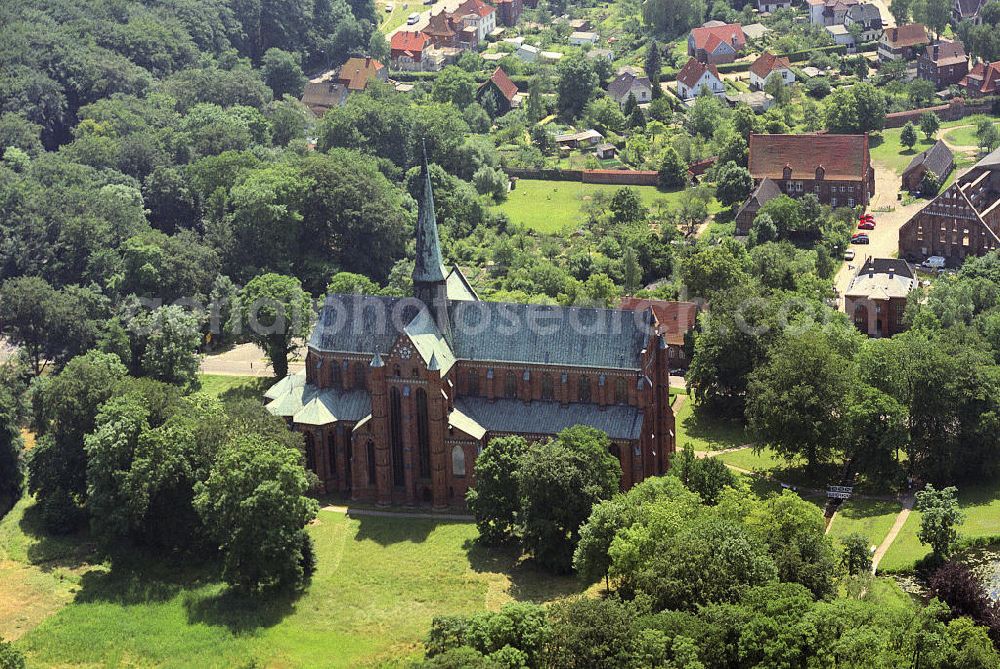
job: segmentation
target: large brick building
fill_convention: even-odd
[[[905,329],[903,318],[909,294],[916,288],[917,282],[912,268],[905,260],[892,258],[868,258],[858,271],[845,292],[845,312],[860,331],[872,337],[889,337]]]
[[[797,135],[766,135],[750,134],[748,169],[756,184],[767,178],[775,182],[781,192],[792,197],[800,197],[808,193],[814,193],[821,203],[837,207],[867,206],[875,191],[875,177],[870,158],[868,135],[801,134]]]
[[[958,266],[969,256],[979,256],[1000,248],[1000,149],[988,155],[918,212],[899,229],[899,256],[914,260],[932,256],[943,256],[949,266]]]
[[[675,446],[674,417],[669,404],[668,341],[658,331],[651,309],[612,310],[481,302],[457,267],[447,271],[442,263],[430,181],[425,161],[422,176],[424,187],[417,224],[413,298],[337,294],[328,297],[309,341],[305,372],[287,377],[268,393],[268,411],[284,417],[305,436],[307,463],[330,493],[380,504],[431,504],[436,508],[463,505],[466,489],[474,485],[474,462],[485,443],[495,436],[517,434],[533,440],[545,439],[572,425],[583,424],[605,431],[612,440],[611,452],[621,461],[623,489],[665,470]]]

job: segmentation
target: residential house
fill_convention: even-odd
[[[770,13],[782,9],[790,9],[791,5],[790,0],[757,0],[756,4],[758,12],[763,13]]]
[[[676,76],[677,95],[684,100],[696,98],[703,90],[707,90],[714,95],[720,96],[725,94],[725,87],[714,64],[705,64],[691,57]]]
[[[873,42],[879,39],[883,32],[883,19],[877,4],[863,3],[849,7],[845,16],[844,24],[849,30],[852,25],[858,25],[861,31],[860,36],[861,43]]]
[[[847,53],[855,53],[857,45],[854,35],[842,24],[835,24],[823,28],[831,37],[835,44],[846,46]]]
[[[329,71],[307,83],[301,101],[317,116],[322,116],[327,110],[342,105],[350,94],[364,91],[370,82],[376,80],[384,82],[388,80],[387,68],[379,61],[371,58],[352,57],[338,69]]]
[[[614,60],[614,55],[612,50],[603,48],[592,48],[586,52],[586,58],[594,60],[606,60],[610,62]]]
[[[904,330],[904,314],[909,294],[918,286],[913,269],[906,260],[894,258],[868,258],[852,279],[845,293],[845,312],[859,330],[871,337],[890,337]]]
[[[782,194],[781,190],[775,181],[767,177],[763,177],[748,198],[741,206],[735,217],[736,234],[742,236],[748,235],[754,220],[759,210],[770,200]]]
[[[520,59],[526,62],[536,62],[539,57],[539,50],[537,47],[527,44],[522,43],[515,52],[515,55]]]
[[[785,85],[789,85],[795,81],[795,76],[791,69],[791,65],[788,57],[779,57],[765,51],[749,67],[751,89],[763,90],[767,82],[774,76]]]
[[[807,193],[814,193],[821,203],[836,207],[866,206],[875,192],[875,174],[871,162],[868,135],[804,134],[791,135],[783,134],[750,134],[748,168],[752,177],[758,185],[765,177],[774,180],[785,195],[800,197]]]
[[[569,44],[573,46],[578,46],[593,45],[597,43],[599,39],[599,35],[594,32],[576,31],[571,33],[568,39]]]
[[[623,109],[631,96],[640,104],[651,102],[653,90],[651,82],[646,75],[637,75],[631,72],[623,72],[613,81],[609,84],[608,89],[609,96],[614,99]]]
[[[952,85],[958,85],[968,72],[968,57],[961,42],[957,41],[940,40],[935,43],[924,48],[918,55],[917,64],[918,77],[933,83],[936,90],[943,90]]]
[[[807,0],[807,5],[810,23],[820,27],[836,25],[842,25],[845,21],[847,12],[850,7],[859,4],[860,0]]]
[[[979,97],[996,94],[997,89],[997,83],[1000,79],[1000,61],[987,64],[979,62],[960,80],[958,85],[971,97]]]
[[[980,11],[988,0],[953,0],[952,9],[952,17],[956,25],[963,21],[968,21],[975,25],[981,24]]]
[[[440,60],[436,59],[432,51],[432,38],[423,32],[411,31],[398,31],[391,36],[390,43],[390,54],[392,67],[399,70],[414,71],[433,71],[440,68]]]
[[[430,177],[426,159],[421,170],[421,193],[416,224],[412,297],[336,294],[327,297],[307,343],[305,370],[286,377],[265,393],[269,413],[286,419],[303,438],[304,460],[326,494],[377,505],[425,505],[440,509],[465,506],[466,492],[476,484],[475,458],[493,438],[517,434],[533,442],[543,442],[570,426],[587,425],[608,435],[609,449],[618,463],[623,491],[645,479],[665,473],[675,449],[675,423],[670,404],[669,336],[661,333],[651,307],[641,311],[513,304],[480,301],[459,268],[443,266]],[[502,321],[515,327],[495,327]],[[530,327],[544,321],[546,328]]]
[[[577,19],[570,19],[567,23],[571,30],[575,32],[590,31],[592,27],[590,21],[584,18],[579,18]]]
[[[879,42],[878,49],[878,56],[880,61],[900,60],[909,61],[916,57],[920,50],[931,43],[925,25],[914,23],[885,29]]]
[[[515,105],[518,92],[518,88],[502,68],[497,67],[488,80],[479,86],[476,95],[477,101],[487,108],[492,104],[498,115],[507,114]],[[491,99],[490,103],[483,103],[488,95]]]
[[[523,0],[495,0],[495,4],[497,11],[497,20],[500,24],[510,27],[515,26],[523,11],[524,5]]]
[[[966,257],[983,255],[1000,249],[1000,149],[986,156],[901,226],[899,233],[899,256],[913,261],[931,256],[943,256],[950,267],[959,266]]]
[[[554,51],[539,51],[538,56],[539,60],[543,63],[557,63],[563,58],[564,54],[560,52]]]
[[[702,27],[691,30],[688,40],[688,54],[703,63],[714,64],[729,63],[734,61],[746,45],[746,39],[740,24],[724,24],[720,26]]]
[[[487,36],[497,28],[497,11],[493,6],[480,0],[466,0],[454,11],[453,15],[461,20],[463,27],[475,27],[477,32],[477,45],[485,42]]]
[[[938,140],[933,146],[918,154],[914,157],[902,173],[902,185],[903,189],[914,193],[919,191],[921,182],[927,172],[933,173],[938,179],[939,183],[943,183],[954,167],[954,156],[943,140]]]
[[[618,309],[640,313],[649,308],[652,312],[655,331],[664,339],[667,346],[667,359],[671,369],[688,369],[690,358],[685,351],[685,336],[695,330],[699,308],[695,302],[658,300],[626,296],[621,299]]]
[[[439,49],[444,48],[474,49],[478,46],[478,30],[473,26],[463,26],[462,21],[447,11],[442,11],[437,14],[431,14],[427,25],[420,31],[429,37],[435,47]]]

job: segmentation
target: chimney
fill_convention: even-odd
[[[933,61],[937,61],[939,57],[939,43],[935,43],[933,46]]]
[[[888,276],[891,281],[894,277],[895,272],[895,268],[894,267],[890,267],[888,271]]]

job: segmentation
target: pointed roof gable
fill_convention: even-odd
[[[676,80],[692,89],[698,82],[706,71],[711,72],[716,79],[719,79],[719,73],[715,65],[707,65],[693,58],[691,58],[677,74]]]
[[[746,39],[741,24],[726,24],[719,26],[704,27],[692,29],[690,34],[694,44],[694,48],[712,52],[721,44],[726,44],[737,51],[745,47]]]
[[[915,156],[904,170],[903,175],[908,174],[912,170],[922,165],[932,172],[940,178],[944,177],[946,173],[950,171],[953,165],[953,154],[943,140],[938,140],[933,146],[920,153]]]
[[[447,279],[443,266],[434,206],[433,191],[425,149],[423,157],[423,163],[420,176],[424,183],[423,195],[419,204],[419,210],[416,228],[416,254],[413,275],[413,282],[428,283],[443,282]]]
[[[765,51],[750,65],[750,71],[763,79],[767,78],[771,72],[781,69],[789,69],[791,66],[788,58],[777,56]]]
[[[497,67],[488,80],[479,86],[480,91],[492,83],[509,102],[513,102],[514,97],[518,92],[518,88],[503,69],[501,67]]]
[[[884,32],[885,41],[894,48],[911,47],[923,44],[929,43],[929,38],[927,34],[926,28],[923,24],[916,23],[887,28]]]

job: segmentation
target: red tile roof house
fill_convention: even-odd
[[[912,60],[922,48],[930,43],[926,28],[921,24],[908,24],[902,26],[886,28],[881,36],[878,47],[878,54],[880,62],[892,60]]]
[[[677,93],[681,99],[686,100],[695,98],[705,89],[715,95],[720,96],[725,94],[725,87],[719,75],[718,70],[715,65],[707,65],[691,57],[683,68],[679,71],[676,77]]]
[[[506,114],[513,108],[518,89],[517,87],[502,68],[497,67],[489,79],[477,88],[476,99],[482,104],[485,95],[493,95],[494,107],[500,115]]]
[[[651,309],[657,334],[662,335],[668,346],[668,364],[670,368],[688,368],[690,361],[684,350],[685,335],[695,329],[699,309],[697,304],[693,302],[669,301],[626,296],[622,298],[619,309],[630,311],[644,312],[647,308]]]
[[[505,26],[515,26],[523,11],[523,0],[497,0],[496,5],[499,23]]]
[[[427,71],[436,69],[430,56],[432,41],[430,37],[425,33],[413,31],[399,31],[392,35],[390,42],[390,53],[392,66],[398,70],[421,71]]]
[[[968,72],[968,57],[961,42],[955,41],[942,40],[937,43],[925,47],[918,56],[917,65],[918,77],[933,83],[936,90],[942,90],[954,84],[958,84]]]
[[[977,63],[959,82],[959,86],[963,88],[970,97],[980,97],[994,94],[997,89],[997,83],[1000,78],[1000,61],[987,64],[981,62]]]
[[[376,79],[383,82],[388,80],[387,68],[379,61],[368,57],[352,57],[337,70],[329,72],[307,83],[301,101],[317,116],[321,116],[329,109],[344,104],[350,94],[364,91],[370,82]]]
[[[791,69],[790,60],[786,57],[779,57],[765,51],[751,65],[749,69],[750,75],[750,89],[763,90],[768,80],[773,76],[779,78],[785,86],[795,82],[795,76]]]
[[[727,24],[721,26],[703,27],[692,29],[688,39],[688,54],[701,62],[712,64],[730,63],[736,60],[737,55],[746,46],[746,39],[740,24]]]
[[[795,135],[766,135],[750,134],[748,166],[751,176],[758,185],[765,177],[773,180],[784,194],[798,198],[807,193],[814,193],[821,203],[836,207],[867,206],[875,192],[875,175],[871,162],[868,135],[803,134]]]

